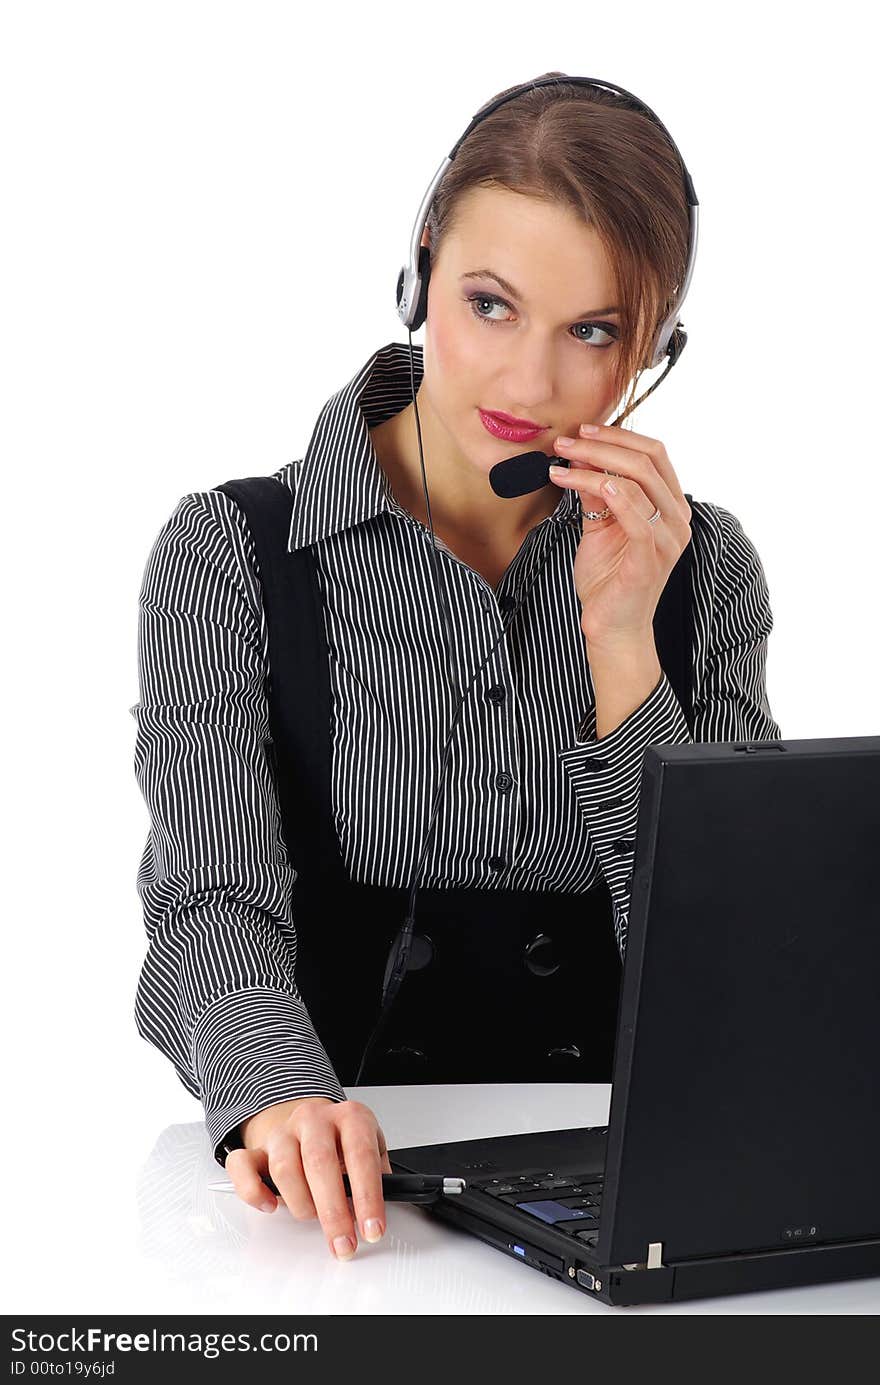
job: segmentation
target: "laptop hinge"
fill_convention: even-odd
[[[623,1263],[622,1268],[629,1271],[663,1268],[662,1259],[662,1243],[657,1242],[648,1244],[647,1262]]]

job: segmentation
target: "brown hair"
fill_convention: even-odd
[[[433,266],[445,234],[453,227],[460,199],[472,188],[496,186],[569,206],[595,228],[615,275],[620,310],[620,346],[615,351],[616,398],[620,400],[631,385],[624,412],[629,409],[656,330],[671,311],[687,268],[689,220],[682,165],[664,131],[623,96],[562,81],[524,92],[485,118],[468,136],[439,184],[427,219],[430,261]],[[564,78],[567,74],[549,71],[541,76]]]

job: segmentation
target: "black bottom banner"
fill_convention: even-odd
[[[726,1379],[734,1369],[739,1377],[754,1355],[754,1342],[741,1317],[687,1316],[680,1341],[671,1320],[656,1324],[657,1332],[650,1331],[651,1314],[627,1313],[625,1317],[612,1310],[540,1319],[519,1314],[510,1316],[188,1315],[159,1317],[126,1315],[4,1315],[8,1348],[7,1380],[67,1378],[83,1381],[152,1382],[165,1380],[252,1382],[343,1381],[342,1371],[390,1382],[402,1380],[470,1382],[475,1364],[482,1362],[496,1381],[530,1381],[607,1368],[618,1381],[638,1369],[653,1370],[657,1351],[677,1346],[692,1360],[707,1360],[723,1346],[723,1358],[713,1357],[712,1379]],[[795,1333],[784,1327],[786,1360],[791,1367],[794,1342],[817,1364],[817,1324],[823,1322],[822,1335],[833,1341],[826,1319],[800,1320]],[[853,1322],[845,1326],[852,1347]],[[769,1319],[762,1317],[762,1333],[766,1336]]]

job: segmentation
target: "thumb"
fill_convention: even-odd
[[[239,1197],[247,1204],[265,1211],[274,1211],[277,1204],[276,1197],[261,1179],[268,1171],[268,1156],[263,1149],[237,1149],[230,1152],[227,1158],[225,1167]]]

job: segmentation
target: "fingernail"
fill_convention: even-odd
[[[556,442],[559,445],[564,447],[573,445],[577,441],[573,438],[562,435],[557,437]]]
[[[569,468],[557,465],[550,465],[548,469],[549,475],[555,478],[560,477],[568,477],[570,473]]]
[[[355,1252],[355,1248],[350,1238],[346,1236],[337,1236],[333,1242],[333,1248],[338,1259],[347,1259],[352,1257]]]
[[[591,435],[599,432],[599,426],[594,424],[582,423],[579,430],[581,434]]]
[[[271,1202],[267,1201],[260,1204],[260,1208],[263,1212],[270,1213],[275,1210],[275,1204]]]
[[[376,1219],[369,1219],[365,1222],[364,1229],[365,1239],[371,1243],[379,1240],[383,1233],[381,1222]]]

